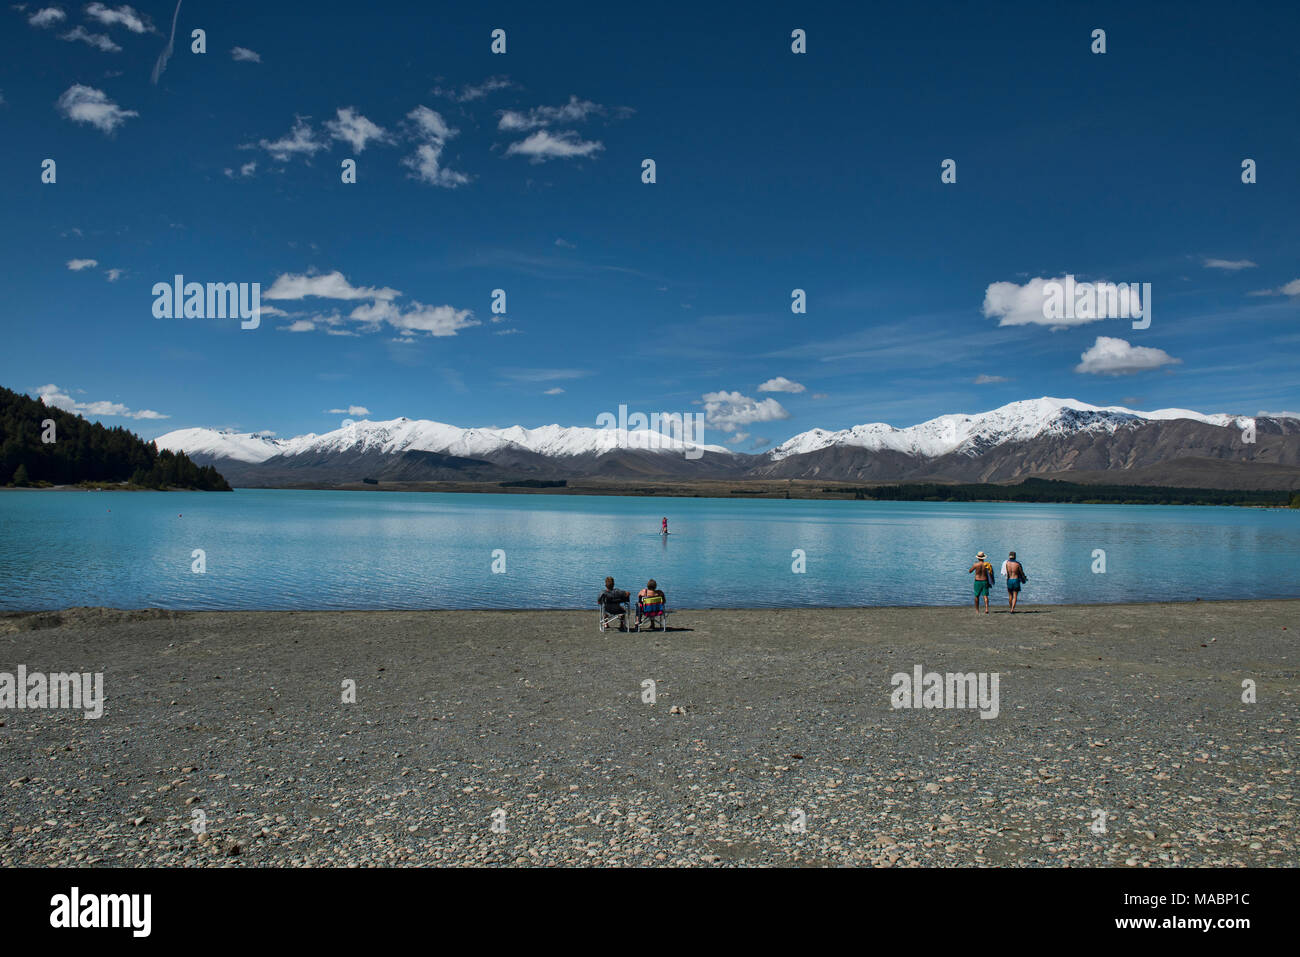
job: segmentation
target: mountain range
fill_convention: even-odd
[[[347,484],[368,478],[384,482],[599,478],[614,479],[808,479],[872,483],[905,481],[1004,482],[1033,477],[1066,478],[1074,481],[1217,488],[1300,489],[1300,417],[1287,414],[1250,416],[1171,409],[1143,412],[1116,406],[1098,407],[1074,399],[1043,398],[1016,402],[979,414],[949,414],[902,429],[876,422],[838,431],[814,429],[794,436],[765,452],[748,454],[711,444],[690,448],[679,439],[644,431],[549,425],[536,428],[464,428],[428,420],[359,421],[324,434],[279,438],[273,435],[194,428],[172,431],[155,439],[158,448],[184,452],[197,463],[214,465],[235,486],[267,487]]]

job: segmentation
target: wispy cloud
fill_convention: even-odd
[[[178,0],[174,13],[168,42],[156,61],[151,74],[151,82],[156,85],[165,70],[173,51],[176,28],[180,8],[183,0]]]
[[[46,406],[78,414],[90,416],[119,417],[141,420],[148,419],[164,419],[170,417],[150,409],[132,410],[123,404],[109,401],[81,402],[74,400],[68,392],[54,384],[47,384],[36,389],[37,395]]]
[[[1247,295],[1256,296],[1300,296],[1300,278],[1289,282],[1280,287],[1273,289],[1254,290]]]
[[[594,102],[578,99],[577,95],[571,95],[567,103],[558,107],[540,106],[524,112],[513,110],[504,110],[499,113],[498,129],[507,132],[523,132],[558,124],[570,125],[574,123],[585,121],[589,116],[604,114],[604,108]]]
[[[261,63],[261,55],[250,49],[239,46],[234,46],[231,51],[232,59],[237,62],[242,62]]]
[[[78,41],[83,42],[104,52],[119,52],[122,48],[108,36],[104,34],[91,33],[79,24],[70,31],[61,35],[61,39],[68,41]]]
[[[66,264],[68,269],[72,271],[81,271],[90,268],[94,268],[98,266],[98,261],[91,258],[79,258],[68,260]]]
[[[433,95],[453,100],[458,103],[469,102],[480,99],[495,91],[508,88],[513,85],[506,76],[493,76],[478,84],[468,84],[458,88],[446,88],[436,85],[432,91]]]
[[[34,12],[28,18],[28,23],[32,26],[38,28],[48,28],[65,20],[66,16],[63,10],[57,7],[45,7]]]
[[[544,129],[537,131],[523,140],[512,144],[507,148],[505,156],[520,155],[528,157],[531,162],[538,163],[553,159],[560,159],[590,156],[604,148],[600,141],[584,141],[574,131],[563,131],[557,134]]]
[[[1228,260],[1211,258],[1207,258],[1202,262],[1205,268],[1215,269],[1227,271],[1237,271],[1250,268],[1257,268],[1257,264],[1249,260]]]
[[[339,408],[326,410],[326,414],[339,414],[351,416],[369,416],[371,413],[369,409],[363,406],[357,405],[351,405],[346,408]]]
[[[980,374],[973,379],[973,384],[978,385],[998,384],[1012,381],[1004,376],[996,375],[992,375]]]
[[[92,2],[85,9],[86,16],[105,26],[121,26],[134,33],[141,34],[154,31],[153,25],[147,16],[137,13],[129,4],[113,8],[99,2]]]
[[[568,380],[582,378],[592,375],[589,370],[566,368],[542,368],[538,369],[503,369],[500,373],[504,378],[521,383],[536,383],[560,380]]]

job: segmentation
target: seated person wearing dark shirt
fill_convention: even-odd
[[[623,603],[630,599],[630,594],[626,591],[613,588],[615,583],[613,577],[606,577],[605,582],[605,588],[598,598],[598,604],[603,608],[606,615],[618,614],[620,623],[619,631],[626,631],[626,619],[627,609]]]

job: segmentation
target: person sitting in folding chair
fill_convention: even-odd
[[[650,578],[646,587],[639,592],[637,604],[635,630],[639,631],[643,622],[653,631],[656,620],[661,630],[666,630],[666,620],[667,610],[665,593],[659,589],[655,580]]]
[[[605,582],[605,589],[598,597],[597,602],[600,607],[600,621],[599,630],[605,632],[616,620],[619,626],[619,631],[627,631],[626,619],[627,609],[623,603],[629,601],[631,596],[627,591],[615,589],[615,582],[613,577],[606,577]]]

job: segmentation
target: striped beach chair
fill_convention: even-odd
[[[653,630],[657,621],[660,630],[666,631],[666,620],[668,612],[666,601],[663,595],[656,595],[637,600],[636,619],[632,629],[639,632],[644,624],[649,630]]]

